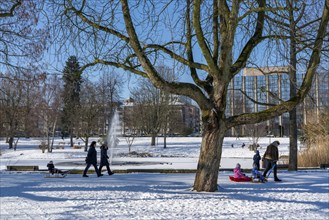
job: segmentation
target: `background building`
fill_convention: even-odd
[[[267,67],[269,68],[261,70],[253,68],[246,68],[243,73],[237,76],[231,81],[230,88],[228,95],[228,102],[227,115],[234,115],[244,113],[263,111],[269,107],[262,103],[271,103],[276,104],[283,100],[288,100],[290,96],[290,84],[289,77],[287,73],[288,69],[287,67]],[[316,73],[311,90],[309,94],[302,103],[297,106],[297,112],[298,128],[301,128],[304,122],[306,124],[307,115],[313,113],[319,117],[319,113],[323,110],[329,108],[329,80],[328,73]],[[227,132],[227,136],[264,136],[268,135],[281,136],[289,136],[289,113],[284,114],[267,121],[254,125],[244,125],[233,128]],[[297,87],[300,87],[304,76],[304,74],[297,74]]]
[[[190,100],[185,98],[177,96],[171,100],[169,106],[166,107],[167,111],[166,117],[162,123],[159,135],[163,135],[165,130],[167,135],[188,135],[193,134],[197,135],[200,134],[200,111],[198,107],[192,104]],[[142,128],[146,126],[144,124],[149,122],[149,116],[146,120],[142,121],[143,116],[145,116],[150,113],[151,106],[145,105],[137,104],[134,99],[130,98],[125,100],[123,104],[120,108],[120,114],[122,130],[122,135],[151,135]],[[138,112],[142,111],[142,114],[138,113]]]

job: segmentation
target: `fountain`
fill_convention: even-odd
[[[109,150],[109,155],[110,153],[109,160],[110,165],[112,164],[113,156],[113,149],[117,146],[118,142],[118,137],[120,134],[120,124],[118,111],[115,109],[113,116],[109,125],[109,127],[107,137],[106,139]]]
[[[107,144],[109,152],[108,151],[109,158],[109,162],[110,166],[114,165],[121,166],[126,166],[124,165],[133,166],[148,165],[167,164],[171,164],[166,162],[150,161],[134,161],[136,160],[131,161],[124,159],[121,158],[114,161],[113,162],[114,150],[117,146],[119,141],[118,137],[121,135],[121,126],[120,121],[119,114],[117,110],[114,110],[112,118],[109,124],[108,130],[105,142],[105,144]],[[61,162],[57,163],[57,165],[66,166],[71,166],[76,167],[81,166],[85,166],[85,161],[80,160],[82,161],[77,161]],[[142,154],[145,155],[145,153]],[[128,146],[127,149],[128,151]],[[141,154],[136,154],[139,155]]]

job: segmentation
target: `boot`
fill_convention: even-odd
[[[83,173],[83,177],[90,177],[88,175],[84,174]]]
[[[109,174],[107,175],[111,175],[115,174],[111,171],[107,173]]]

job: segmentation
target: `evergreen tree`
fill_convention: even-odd
[[[75,56],[70,56],[67,61],[63,73],[64,88],[63,95],[63,103],[64,101],[62,120],[62,128],[63,136],[66,132],[71,138],[71,146],[73,146],[73,142],[72,138],[73,138],[74,127],[78,118],[78,110],[80,106],[80,89],[82,81],[79,62]]]

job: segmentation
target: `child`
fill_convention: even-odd
[[[266,180],[262,174],[258,169],[257,164],[254,163],[253,166],[253,168],[251,172],[252,174],[252,176],[254,179],[259,178],[260,182],[264,183]]]
[[[47,165],[49,173],[53,174],[56,173],[61,173],[59,174],[63,175],[67,172],[64,172],[56,168],[55,167],[53,163],[53,161],[50,161]]]
[[[255,154],[253,157],[253,165],[254,163],[257,167],[257,170],[261,169],[260,168],[260,163],[261,157],[258,150],[257,151],[256,149]]]
[[[234,171],[234,178],[236,179],[250,181],[251,179],[251,178],[245,175],[241,170],[241,165],[238,163],[237,162],[236,166],[233,171]]]

